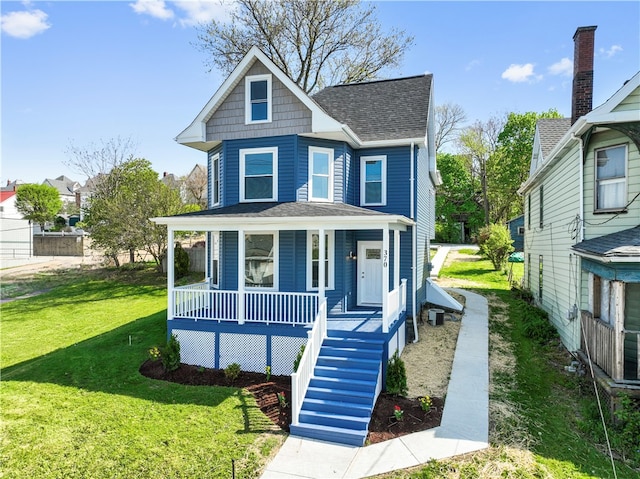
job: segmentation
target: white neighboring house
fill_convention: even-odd
[[[16,208],[16,193],[13,189],[12,191],[0,191],[0,257],[5,258],[23,258],[32,256],[32,226],[29,221],[23,218]]]
[[[525,201],[525,281],[537,305],[547,311],[566,348],[593,362],[596,375],[605,391],[614,396],[623,391],[640,397],[640,71],[627,81],[603,104],[592,110],[594,34],[596,27],[580,27],[575,34],[574,76],[571,119],[545,119],[537,123],[529,178],[520,189]]]
[[[59,192],[60,198],[65,204],[74,204],[80,207],[79,193],[82,187],[80,183],[65,176],[64,174],[54,179],[45,179],[42,183],[54,187]],[[68,221],[68,215],[62,214],[60,215],[66,217]]]

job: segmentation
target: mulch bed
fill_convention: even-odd
[[[224,374],[224,370],[204,368],[183,364],[175,371],[166,372],[160,361],[147,360],[140,368],[140,373],[149,378],[168,381],[186,385],[203,386],[218,386],[243,388],[252,394],[263,413],[276,425],[288,433],[291,420],[291,409],[289,400],[291,396],[291,376],[271,376],[268,382],[264,373],[258,373],[242,371],[234,381],[230,381]],[[369,426],[368,444],[373,444],[416,432],[440,426],[444,401],[440,398],[432,397],[432,409],[427,413],[423,412],[417,398],[407,398],[380,393],[376,403]],[[282,409],[279,405],[277,394],[284,392],[288,405]],[[394,415],[395,405],[403,410],[402,421],[397,421]]]

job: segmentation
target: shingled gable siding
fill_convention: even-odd
[[[255,125],[245,124],[245,81],[243,77],[218,108],[206,126],[206,135],[208,141],[226,140],[307,133],[311,131],[311,113],[301,101],[272,74],[272,121],[267,123],[260,123]],[[248,71],[246,76],[258,75],[272,73],[261,63],[257,61]]]
[[[640,155],[634,142],[621,133],[614,130],[608,130],[593,135],[588,147],[584,169],[584,184],[585,218],[587,225],[584,239],[586,240],[634,227],[638,225],[640,216],[640,198],[635,200],[628,208],[626,213],[620,214],[610,221],[604,222],[613,217],[616,213],[594,214],[595,194],[595,168],[594,153],[596,149],[604,148],[623,144],[627,146],[627,192],[626,199],[629,203],[640,191]]]

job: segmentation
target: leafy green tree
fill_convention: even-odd
[[[488,197],[491,208],[490,221],[498,223],[504,222],[523,213],[523,202],[517,191],[520,186],[528,177],[530,168],[536,124],[539,119],[546,118],[561,118],[560,114],[553,108],[548,111],[541,113],[530,112],[524,113],[510,113],[502,130],[498,136],[496,149],[491,156],[487,165]]]
[[[149,161],[144,159],[131,159],[116,166],[107,174],[101,175],[96,182],[85,213],[85,222],[91,234],[92,242],[98,247],[103,249],[106,256],[114,260],[116,267],[120,265],[118,257],[123,252],[129,252],[131,262],[135,261],[135,250],[145,250],[151,254],[157,264],[160,264],[160,255],[166,249],[167,235],[166,228],[152,223],[149,218],[178,214],[182,206],[178,193],[170,189],[159,180],[156,172],[152,169]]]
[[[482,228],[479,233],[478,239],[478,243],[481,253],[491,261],[496,271],[500,270],[506,267],[508,256],[514,249],[512,245],[513,243],[508,228],[502,224],[491,224]]]
[[[383,32],[375,15],[375,5],[369,2],[362,4],[357,0],[324,1],[320,0],[237,0],[229,23],[215,20],[201,26],[197,46],[208,55],[208,66],[230,73],[252,46],[256,45],[290,78],[307,93],[331,84],[356,82],[370,80],[379,76],[382,70],[399,67],[405,50],[413,44],[413,37],[400,30],[391,30],[387,35]]]
[[[477,233],[478,228],[482,226],[484,221],[483,216],[481,191],[478,179],[473,177],[469,168],[467,160],[464,156],[449,154],[438,154],[437,163],[442,179],[442,183],[438,188],[436,196],[436,241],[456,243],[461,241],[463,233],[465,242]],[[461,231],[461,224],[464,224],[465,231]]]
[[[27,184],[18,187],[16,194],[16,208],[22,214],[24,218],[39,224],[43,231],[46,223],[53,220],[63,207],[63,203],[56,188],[49,185]]]

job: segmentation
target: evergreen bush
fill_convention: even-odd
[[[400,358],[397,350],[388,362],[386,376],[386,391],[390,394],[402,396],[406,396],[408,391],[406,370],[404,362]]]
[[[162,360],[163,365],[166,371],[174,371],[179,367],[180,363],[180,345],[176,337],[173,333],[167,343],[166,347],[161,350],[160,356]]]

